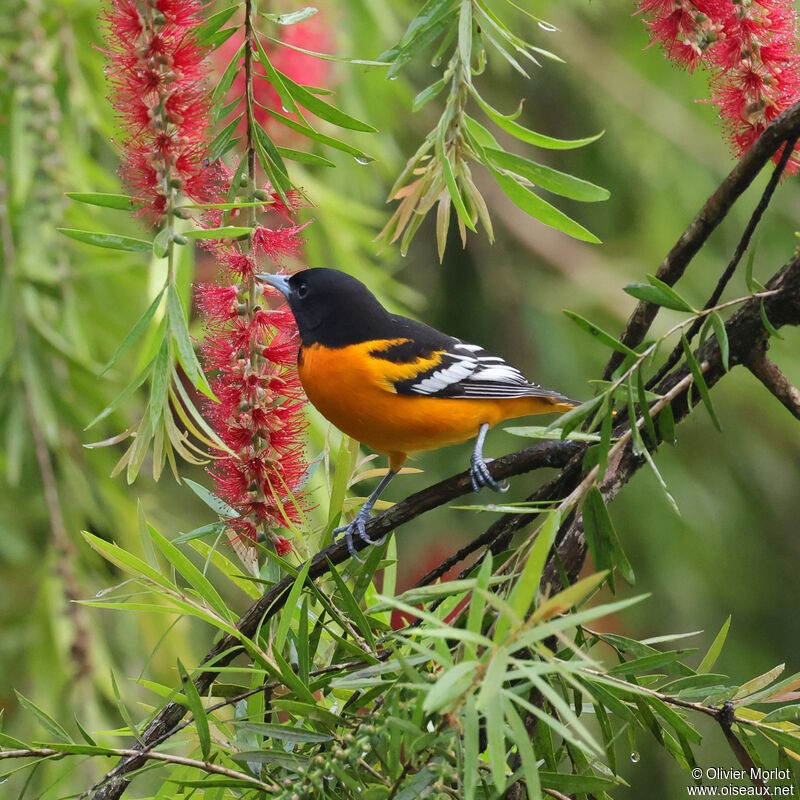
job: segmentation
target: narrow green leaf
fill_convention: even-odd
[[[624,291],[638,300],[674,310],[680,311],[691,312],[692,310],[691,306],[680,298],[674,292],[670,293],[666,291],[662,286],[658,286],[647,283],[631,283],[622,288]]]
[[[210,754],[211,742],[209,721],[199,693],[192,679],[179,659],[177,663],[178,670],[183,686],[185,698],[189,709],[194,717],[194,721],[204,760],[208,760]]]
[[[590,519],[590,524],[594,526],[599,538],[600,536],[609,544],[612,563],[619,571],[625,581],[632,585],[636,582],[633,569],[625,553],[618,535],[611,519],[606,505],[600,490],[595,486],[590,488],[584,501],[584,524]]]
[[[476,634],[481,634],[485,604],[484,595],[478,591],[473,591],[470,601],[466,625],[466,629]],[[476,589],[487,589],[492,575],[493,560],[491,552],[487,551],[479,568],[475,586]],[[477,648],[474,642],[467,642],[464,646],[466,659],[473,659],[477,658]]]
[[[537,163],[504,150],[492,147],[487,147],[483,150],[496,167],[509,171],[548,191],[577,201],[588,202],[606,201],[610,196],[610,192],[606,189],[568,174]]]
[[[490,170],[503,191],[512,202],[528,214],[543,223],[579,240],[597,244],[602,243],[599,238],[561,211],[512,178],[489,166]]]
[[[412,102],[412,111],[416,112],[426,105],[429,101],[436,97],[445,88],[445,81],[443,78],[436,81],[418,93]]]
[[[657,443],[657,438],[654,424],[650,414],[649,405],[645,388],[641,365],[636,371],[637,389],[637,400],[639,409],[644,422],[645,429],[648,435],[651,446],[655,447]]]
[[[64,728],[51,716],[31,700],[26,697],[19,692],[15,691],[16,696],[20,706],[33,715],[41,726],[60,741],[70,743],[74,741]]]
[[[507,699],[504,704],[505,715],[511,729],[514,742],[521,760],[525,779],[528,800],[538,800],[542,797],[537,764],[537,759],[530,741],[530,736],[518,714],[511,703]]]
[[[697,674],[702,674],[709,673],[715,664],[723,648],[729,629],[731,621],[731,616],[729,615],[699,665],[697,669]]]
[[[188,230],[183,234],[186,238],[191,240],[210,239],[236,239],[248,236],[254,228],[241,226],[224,226],[213,228]]]
[[[183,483],[187,485],[202,501],[218,514],[223,517],[234,518],[239,516],[239,512],[223,501],[200,484],[188,478],[182,478]]]
[[[710,316],[711,325],[713,329],[719,345],[723,364],[725,371],[729,371],[729,342],[725,325],[721,317],[717,312],[713,312]]]
[[[454,175],[452,165],[444,150],[443,146],[440,142],[439,153],[440,163],[442,168],[442,172],[452,201],[458,215],[466,227],[474,232],[476,229],[465,206],[464,201]]]
[[[341,128],[370,133],[378,131],[374,127],[355,118],[319,98],[306,88],[294,82],[283,72],[276,70],[291,97],[301,106],[318,117]]]
[[[169,341],[166,337],[162,342],[157,355],[153,373],[151,395],[149,403],[149,410],[152,429],[156,430],[167,401],[167,391],[171,375],[172,367],[169,356]]]
[[[318,13],[318,8],[308,6],[295,11],[278,14],[263,12],[259,12],[262,17],[283,26],[288,26],[296,24],[308,19]]]
[[[237,5],[234,4],[229,7],[209,16],[201,26],[196,31],[196,37],[199,44],[207,44],[212,38],[233,15],[237,9]]]
[[[370,624],[352,593],[331,561],[328,558],[329,571],[334,580],[339,594],[342,599],[345,608],[351,620],[356,626],[365,639],[371,650],[375,651],[376,645],[373,633]]]
[[[564,150],[580,148],[596,141],[602,136],[603,132],[586,138],[571,140],[563,140],[534,132],[515,122],[513,117],[517,115],[504,115],[485,102],[473,87],[472,94],[479,105],[489,118],[502,129],[519,140],[545,149]]]
[[[89,205],[105,207],[120,210],[131,210],[133,203],[133,197],[124,194],[102,193],[72,192],[67,192],[66,196],[75,201]]]
[[[305,585],[311,563],[310,559],[303,564],[296,577],[279,619],[278,625],[273,642],[273,647],[275,650],[282,651],[291,622],[301,594]]]
[[[662,441],[671,445],[675,444],[677,440],[676,435],[674,417],[671,404],[667,403],[660,411],[657,420],[659,433]]]
[[[150,525],[150,532],[156,546],[164,556],[198,593],[226,622],[232,621],[234,617],[222,598],[206,576],[175,546]]]
[[[681,332],[681,339],[686,360],[701,398],[714,424],[718,431],[722,431],[721,425],[712,406],[709,391],[701,370],[699,365],[683,332]]]
[[[152,248],[152,242],[132,237],[115,234],[89,231],[67,228],[55,228],[58,232],[67,237],[80,242],[108,249],[130,252],[149,252]]]
[[[205,156],[209,161],[213,162],[220,158],[227,152],[232,141],[236,130],[243,117],[244,111],[238,115],[219,132],[209,146]]]
[[[366,164],[375,160],[370,156],[360,149],[348,144],[328,135],[319,132],[307,125],[304,125],[288,116],[276,112],[270,109],[271,118],[300,134],[323,144],[351,155],[361,164]]]
[[[463,747],[464,753],[464,800],[475,800],[476,785],[479,775],[478,765],[479,753],[479,720],[475,704],[475,698],[471,694],[467,696],[464,708],[464,723],[462,727],[464,743]]]
[[[506,784],[506,753],[503,710],[501,702],[491,702],[483,710],[486,726],[489,763],[495,791],[502,797]]]
[[[174,585],[156,569],[137,557],[116,545],[106,541],[84,530],[82,534],[90,546],[104,558],[124,571],[137,577],[147,578],[157,585],[167,589],[174,589]]]
[[[165,290],[162,288],[153,300],[151,304],[130,330],[116,350],[109,361],[103,367],[100,374],[105,374],[140,336],[144,333],[153,317],[160,304]]]
[[[177,345],[179,358],[188,378],[197,389],[212,399],[216,399],[208,383],[195,353],[188,330],[185,312],[176,288],[174,284],[170,283],[167,289],[167,313],[170,329]]]
[[[315,153],[278,146],[277,150],[283,158],[312,166],[336,167],[335,163],[328,159]]]
[[[134,721],[126,704],[123,699],[119,690],[113,670],[111,670],[110,675],[113,693],[114,693],[118,709],[124,721],[131,733],[140,745],[143,745],[140,732]]]
[[[637,357],[636,352],[613,336],[575,312],[568,310],[564,310],[563,313],[581,328],[589,333],[608,347],[624,355]]]
[[[234,80],[240,69],[240,63],[244,50],[244,42],[238,49],[229,62],[213,91],[211,97],[212,101],[215,102],[223,100],[232,86]]]
[[[763,298],[760,304],[760,314],[763,325],[768,334],[778,339],[783,339],[783,337],[770,321],[767,315]]]

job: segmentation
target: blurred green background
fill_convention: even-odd
[[[83,445],[121,431],[140,416],[145,397],[136,395],[89,433],[82,430],[138,370],[130,353],[114,372],[99,380],[95,374],[148,304],[162,266],[142,257],[73,245],[52,231],[56,224],[137,234],[138,224],[120,213],[66,204],[63,191],[119,191],[114,127],[103,78],[101,3],[94,0],[29,0],[0,8],[0,197],[3,268],[0,316],[0,704],[8,731],[28,732],[13,690],[29,695],[67,725],[77,708],[87,729],[119,725],[110,676],[112,668],[128,703],[146,702],[130,682],[143,672],[165,683],[175,683],[175,657],[194,664],[208,648],[208,631],[183,622],[172,628],[161,619],[93,610],[67,614],[63,588],[89,598],[118,580],[79,537],[83,528],[136,549],[138,500],[151,523],[170,537],[211,520],[208,509],[167,475],[156,485],[144,471],[134,487],[108,476],[122,447],[88,450]],[[406,258],[371,243],[386,218],[385,195],[401,167],[439,117],[437,100],[412,116],[411,99],[434,75],[426,64],[412,64],[399,81],[387,81],[379,69],[336,65],[329,77],[341,106],[377,126],[380,133],[352,137],[378,159],[366,167],[334,152],[335,170],[297,173],[317,207],[310,209],[306,264],[344,268],[365,280],[393,307],[501,353],[539,382],[579,398],[589,396],[608,356],[560,312],[569,307],[616,333],[634,304],[620,287],[655,271],[669,248],[734,163],[713,106],[706,104],[706,78],[679,71],[652,47],[631,2],[529,1],[526,6],[555,25],[559,31],[532,30],[534,41],[558,53],[567,63],[545,62],[528,83],[495,59],[481,81],[481,93],[505,112],[526,97],[522,121],[534,129],[568,139],[606,131],[600,142],[578,151],[534,155],[611,190],[611,200],[596,205],[556,202],[604,241],[602,246],[583,245],[531,220],[509,202],[486,175],[476,177],[494,218],[497,241],[471,235],[464,251],[453,229],[443,264],[438,265],[433,220],[425,221]],[[800,439],[793,419],[752,376],[738,368],[713,391],[724,434],[718,434],[701,408],[679,429],[677,446],[660,451],[656,460],[682,513],[673,512],[651,474],[642,471],[610,509],[637,574],[637,590],[653,597],[612,622],[616,630],[638,638],[701,629],[694,642],[703,652],[729,613],[734,619],[719,669],[742,681],[785,661],[789,670],[800,669],[800,620],[795,599],[800,554]],[[321,6],[339,54],[372,59],[399,37],[416,6],[379,0],[330,0]],[[407,584],[490,524],[492,515],[440,508],[399,531],[401,576]],[[762,175],[691,265],[680,292],[695,305],[702,304],[730,256],[767,176]],[[783,183],[757,235],[756,274],[764,280],[791,256],[800,192],[796,177]],[[672,761],[643,740],[620,797],[677,798],[688,781]],[[469,446],[423,455],[412,463],[425,473],[399,478],[386,495],[394,500],[467,466]],[[800,330],[787,330],[770,352],[793,382],[800,383]],[[702,766],[730,765],[732,756],[714,729],[698,755]],[[54,526],[44,498],[42,472],[51,464],[62,518]],[[527,443],[498,430],[489,437],[487,455],[500,455]],[[308,448],[312,458],[322,450],[327,426],[315,417]],[[517,478],[510,497],[522,497],[547,475]],[[180,266],[187,298],[196,266]],[[654,333],[675,322],[668,311],[659,316]],[[323,481],[315,480],[311,503],[322,503]],[[725,297],[747,293],[739,275]],[[532,149],[504,139],[502,144],[530,156]],[[184,474],[209,483],[201,469],[184,469]],[[77,626],[87,637],[74,652]]]

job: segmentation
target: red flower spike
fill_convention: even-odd
[[[791,0],[752,0],[746,3],[733,0],[640,0],[639,7],[654,41],[662,45],[668,57],[690,70],[699,65],[709,70],[712,100],[718,107],[735,150],[739,156],[750,147],[774,118],[800,98],[800,54],[798,50],[797,15]],[[800,165],[800,155],[796,152],[787,164],[787,172],[795,173]],[[781,158],[778,152],[773,160]]]
[[[280,536],[276,536],[272,539],[277,555],[284,556],[292,552],[292,545],[290,541],[284,537]]]
[[[202,159],[207,147],[210,124],[210,109],[204,84],[206,51],[194,38],[203,4],[200,0],[158,0],[154,3],[140,4],[132,0],[113,0],[105,14],[107,69],[112,101],[123,133],[121,174],[146,220],[158,225],[167,209],[167,192],[176,187],[195,202],[207,202],[218,195],[221,184],[216,166],[208,164]]]

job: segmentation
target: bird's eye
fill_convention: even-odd
[[[306,283],[301,283],[297,289],[297,296],[301,299],[305,298],[308,293],[308,288]]]

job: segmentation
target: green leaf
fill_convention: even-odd
[[[241,226],[223,226],[213,228],[189,230],[183,233],[184,237],[191,240],[220,239],[236,239],[248,236],[254,228]]]
[[[288,116],[283,115],[270,109],[271,118],[298,133],[320,143],[346,153],[352,156],[361,164],[366,164],[375,160],[370,156],[360,149],[325,134],[319,132],[307,125],[304,125]]]
[[[639,300],[670,309],[689,313],[693,312],[693,308],[670,287],[653,276],[646,276],[650,282],[646,284],[638,283],[632,283],[625,286],[624,291]]]
[[[661,440],[673,446],[677,441],[675,429],[674,415],[672,410],[672,406],[669,402],[660,410],[657,420],[659,433]]]
[[[772,324],[767,315],[763,298],[760,304],[760,314],[763,325],[768,334],[778,339],[783,339],[782,335],[779,332]]]
[[[220,158],[227,152],[232,141],[236,130],[245,113],[242,112],[226,125],[214,139],[209,146],[205,156],[209,161],[213,162]]]
[[[575,312],[568,310],[564,310],[563,313],[581,328],[589,333],[608,347],[622,354],[634,357],[638,357],[636,352],[613,336]]]
[[[195,35],[199,44],[207,44],[229,19],[233,16],[237,9],[237,5],[234,4],[229,7],[209,16],[202,25],[197,28]]]
[[[33,715],[37,720],[41,726],[60,741],[70,743],[74,741],[64,728],[51,716],[32,701],[17,691],[15,691],[16,696],[20,706]]]
[[[112,688],[120,714],[131,733],[138,742],[143,745],[140,732],[127,707],[120,693],[113,670],[111,670],[110,675]]]
[[[328,558],[329,571],[334,580],[339,594],[350,619],[356,626],[365,639],[371,649],[375,652],[376,646],[374,636],[369,623],[367,619],[355,598],[331,561]]]
[[[210,606],[227,622],[233,621],[234,617],[222,598],[206,576],[176,547],[150,525],[150,532],[156,546],[164,556]]]
[[[714,424],[718,431],[722,431],[721,425],[712,406],[709,391],[701,370],[699,365],[683,332],[681,334],[681,340],[688,365],[701,398]]]
[[[67,237],[80,242],[103,248],[129,252],[149,252],[152,248],[152,242],[141,239],[115,234],[89,231],[67,228],[55,228],[58,232]]]
[[[170,329],[177,345],[180,361],[191,383],[201,392],[212,399],[216,399],[208,383],[195,353],[188,330],[184,308],[175,285],[170,283],[167,289],[167,313]]]
[[[239,512],[211,492],[200,484],[190,479],[184,477],[182,480],[206,505],[222,517],[235,518],[239,516]]]
[[[512,202],[528,214],[541,222],[562,232],[576,239],[590,243],[599,244],[601,240],[581,225],[521,184],[514,179],[490,166],[489,168],[503,191]]]
[[[471,687],[474,679],[475,671],[478,666],[478,661],[469,660],[458,663],[442,672],[440,677],[430,688],[425,696],[422,709],[427,713],[436,713],[453,703]]]
[[[506,700],[504,706],[506,719],[511,729],[513,737],[522,765],[525,778],[528,800],[539,800],[542,796],[536,757],[530,740],[530,736],[518,714],[511,703]]]
[[[167,400],[167,390],[169,385],[172,369],[169,356],[169,340],[165,338],[162,342],[157,355],[153,373],[151,397],[149,403],[149,411],[152,428],[156,430]]]
[[[179,674],[183,685],[184,693],[188,707],[194,718],[195,726],[204,760],[208,760],[210,753],[211,743],[210,730],[208,718],[200,696],[196,687],[179,658],[177,664]]]
[[[633,586],[635,582],[635,575],[631,565],[624,551],[620,540],[609,514],[606,504],[600,491],[597,487],[593,486],[588,491],[584,501],[583,514],[584,525],[588,524],[593,527],[595,539],[605,541],[610,549],[611,561],[618,570],[626,582]]]
[[[72,192],[67,192],[66,196],[75,201],[89,205],[98,206],[121,210],[131,210],[133,205],[133,197],[124,194],[102,193]]]
[[[498,698],[489,703],[482,709],[486,724],[487,747],[490,767],[495,791],[502,797],[506,784],[506,752],[504,726],[503,707]],[[495,658],[489,665],[495,663]]]
[[[302,742],[319,743],[330,741],[332,737],[330,735],[317,733],[309,730],[288,725],[281,725],[258,722],[251,722],[247,722],[237,723],[237,728],[241,728],[246,730],[255,732],[266,737],[292,742]]]
[[[785,722],[800,723],[800,705],[794,704],[779,708],[769,713],[759,721],[764,723],[779,722]]]
[[[484,556],[479,568],[474,590],[470,600],[466,625],[466,629],[477,635],[481,634],[485,604],[484,595],[477,589],[486,589],[489,585],[492,575],[493,559],[490,550]],[[465,642],[464,648],[466,657],[474,659],[477,657],[477,648],[474,642]]]
[[[217,522],[201,526],[190,531],[182,534],[172,540],[174,544],[181,544],[198,539],[213,535],[216,536],[223,532],[228,527],[227,523],[221,522]]]
[[[437,151],[447,187],[454,206],[459,217],[466,227],[474,232],[476,230],[474,225],[467,210],[462,196],[454,175],[452,165],[444,150],[443,142],[440,140],[437,147]]]
[[[284,73],[279,70],[275,70],[292,98],[301,106],[321,119],[341,128],[370,133],[378,131],[374,127],[355,118],[319,98],[306,88],[294,82]]]
[[[268,20],[284,26],[288,26],[296,24],[308,19],[318,13],[318,8],[308,6],[291,12],[276,14],[264,12],[259,12],[260,16]]]
[[[496,167],[509,171],[548,191],[577,201],[588,202],[597,202],[606,200],[611,196],[608,190],[568,174],[537,163],[501,149],[487,147],[483,150]]]
[[[157,585],[167,589],[174,589],[174,585],[155,568],[127,551],[84,530],[82,534],[90,546],[104,558],[124,571],[137,577],[142,577],[148,579]]]
[[[514,119],[515,115],[504,115],[485,102],[473,87],[471,91],[476,101],[489,118],[502,129],[521,141],[546,149],[563,150],[580,148],[596,141],[602,136],[603,132],[586,138],[571,140],[563,140],[534,132],[515,122]]]
[[[542,787],[555,790],[563,793],[584,795],[590,793],[604,792],[618,786],[621,781],[616,781],[591,774],[571,774],[546,772],[540,771],[539,776]]]
[[[443,78],[436,81],[418,93],[412,102],[412,111],[416,112],[426,105],[429,101],[436,97],[444,88],[446,83]]]
[[[213,91],[211,97],[212,101],[215,102],[224,99],[231,87],[235,78],[239,71],[239,63],[242,57],[244,50],[244,42],[238,49],[228,64]]]
[[[315,166],[336,167],[335,163],[324,157],[310,152],[278,146],[277,150],[283,158],[308,165]]]
[[[300,596],[305,585],[311,563],[310,559],[303,564],[296,577],[285,604],[279,619],[278,625],[273,642],[273,648],[282,652],[285,640],[290,627],[294,612],[297,607]]]
[[[137,341],[147,328],[160,304],[164,291],[163,287],[156,296],[149,307],[142,315],[130,330],[110,359],[101,370],[101,375],[106,373],[128,349],[135,341]]]
[[[650,414],[649,403],[645,388],[643,375],[641,366],[636,370],[637,392],[637,403],[651,444],[654,448],[657,443],[657,438],[654,424]]]
[[[711,325],[719,345],[723,364],[725,371],[729,371],[729,354],[730,350],[726,327],[721,317],[717,312],[713,312],[710,316]]]
[[[479,753],[479,720],[475,704],[475,699],[473,695],[467,695],[464,711],[464,723],[462,727],[464,744],[464,800],[475,800],[475,793],[476,785],[479,775],[478,765]]]
[[[702,660],[697,668],[697,673],[702,674],[709,673],[715,664],[723,648],[729,629],[731,621],[731,616],[729,615]]]

